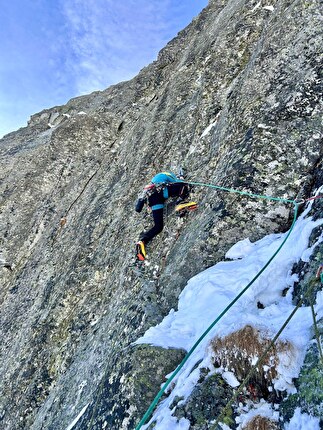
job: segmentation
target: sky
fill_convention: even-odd
[[[67,103],[71,98],[104,89],[113,84],[132,78],[144,67],[156,59],[159,51],[181,30],[193,20],[207,4],[209,0],[123,0],[119,2],[111,0],[0,0],[2,16],[0,32],[0,138],[5,134],[27,125],[30,116],[44,109]]]

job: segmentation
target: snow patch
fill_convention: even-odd
[[[249,238],[248,238],[238,242],[230,248],[230,250],[226,253],[225,257],[229,259],[235,260],[236,259],[240,259],[246,256],[251,253],[253,249],[253,245],[250,241]]]
[[[253,12],[258,9],[261,5],[261,1],[259,1],[252,10],[252,12]]]
[[[205,137],[208,133],[209,134],[213,127],[215,127],[217,123],[220,113],[221,112],[218,112],[212,123],[210,123],[208,127],[204,130],[200,137],[201,138]]]
[[[234,372],[224,371],[222,374],[223,379],[232,387],[234,388],[239,386],[240,384],[240,383],[237,379],[233,373]]]
[[[320,426],[319,419],[310,415],[306,413],[301,413],[301,409],[297,407],[292,418],[289,423],[284,425],[284,430],[320,430]]]
[[[270,5],[266,6],[264,6],[263,9],[273,12],[274,11],[274,7]]]
[[[270,129],[271,127],[266,125],[266,124],[259,123],[257,126],[259,128],[266,130]]]
[[[308,249],[309,239],[313,229],[323,224],[323,220],[315,220],[308,216],[310,206],[297,221],[285,245],[259,277],[234,305],[224,314],[223,312],[237,295],[252,281],[281,245],[288,233],[268,235],[254,243],[247,239],[242,240],[229,249],[225,256],[233,261],[223,261],[191,278],[179,297],[178,310],[172,309],[161,323],[147,330],[145,334],[134,343],[139,344],[149,344],[166,348],[181,348],[189,351],[204,334],[205,335],[173,380],[173,388],[168,397],[160,403],[152,419],[143,429],[147,429],[152,422],[156,423],[156,430],[168,430],[189,429],[189,422],[183,419],[179,421],[173,416],[170,407],[175,397],[183,398],[182,403],[188,398],[200,378],[200,369],[207,368],[214,372],[210,342],[215,336],[224,337],[248,325],[256,328],[272,338],[277,332],[294,309],[291,288],[298,279],[297,275],[292,273],[293,265],[306,256],[307,260],[320,240]],[[292,349],[280,352],[274,389],[294,393],[293,379],[298,377],[304,359],[307,346],[311,338],[312,315],[310,307],[301,307],[296,313],[281,335],[280,340],[292,345]],[[323,313],[323,293],[319,293],[316,302],[316,311],[319,318]],[[261,411],[272,418],[276,413],[266,404],[261,404],[257,409],[257,414]],[[232,372],[225,372],[223,376],[233,386],[238,382]],[[264,305],[264,310],[257,307],[258,301]],[[282,293],[287,288],[291,289],[283,298]],[[292,426],[285,430],[295,430]]]
[[[217,121],[216,120],[210,124],[203,132],[200,137],[201,138],[202,138],[209,134],[213,127],[215,127]]]
[[[236,430],[240,430],[244,428],[250,420],[251,421],[254,417],[259,416],[264,417],[277,422],[279,418],[279,413],[273,409],[271,405],[264,401],[262,401],[258,404],[254,404],[252,409],[245,413],[241,413],[236,419],[236,423],[239,424]]]
[[[87,409],[89,405],[89,403],[85,406],[84,407],[79,414],[75,419],[66,429],[67,430],[72,430],[73,428],[77,423],[83,415]]]

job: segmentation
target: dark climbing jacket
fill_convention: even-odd
[[[160,172],[153,177],[151,181],[150,185],[146,186],[143,194],[137,201],[135,208],[136,211],[140,213],[148,198],[149,205],[153,211],[155,210],[162,209],[164,206],[163,202],[169,197],[171,197],[173,194],[168,187],[168,185],[174,184],[178,183],[179,184],[184,182],[174,174],[170,172]],[[176,195],[178,195],[176,191]]]
[[[147,203],[151,209],[154,223],[153,228],[140,234],[140,240],[146,245],[157,235],[163,230],[163,214],[164,202],[170,197],[176,197],[178,201],[182,201],[188,197],[190,189],[189,185],[179,178],[174,174],[170,172],[161,172],[153,177],[150,184],[144,188],[144,192],[137,202],[136,207],[137,212],[141,211],[145,203]]]

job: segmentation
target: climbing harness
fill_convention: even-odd
[[[294,212],[292,224],[285,238],[279,247],[255,276],[248,284],[229,304],[211,324],[204,332],[187,353],[182,361],[178,366],[159,391],[136,428],[135,430],[140,430],[150,417],[154,409],[170,384],[174,379],[183,367],[200,343],[227,312],[254,283],[270,264],[281,250],[290,236],[294,228],[297,219],[297,215],[299,206],[307,201],[317,198],[323,198],[323,196],[317,196],[304,200],[294,200],[270,196],[257,194],[207,183],[199,182],[185,181],[186,184],[190,185],[210,188],[253,198],[264,199],[271,201],[276,201],[294,205]],[[284,325],[276,335],[274,339],[276,340],[298,308],[302,304],[302,300],[298,307],[295,308],[289,318]],[[246,385],[250,377],[248,379],[245,383]]]

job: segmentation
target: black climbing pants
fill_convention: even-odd
[[[148,202],[149,206],[153,209],[152,213],[154,225],[149,231],[141,233],[140,239],[146,244],[150,241],[163,230],[164,223],[163,220],[163,208],[154,209],[154,206],[163,206],[163,205],[167,198],[164,197],[164,190],[160,190],[155,192],[149,197]],[[172,183],[167,186],[168,197],[177,197],[183,200],[189,197],[189,187],[187,184],[178,182],[179,183]]]
[[[154,220],[154,226],[149,230],[148,231],[141,234],[140,239],[141,240],[146,244],[149,242],[157,235],[163,230],[163,209],[152,210],[153,222]]]

